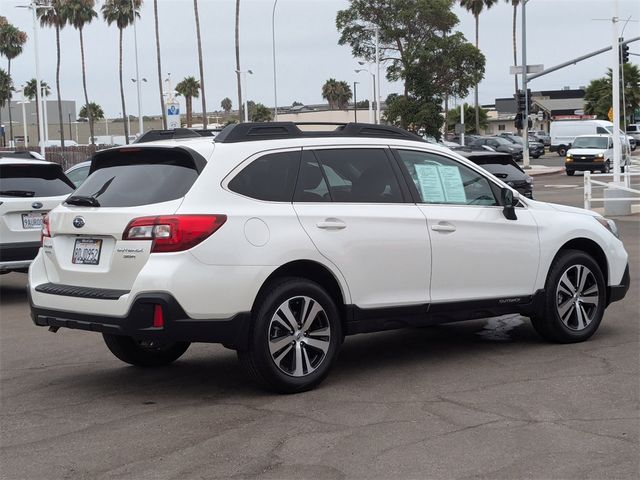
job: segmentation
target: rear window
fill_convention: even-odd
[[[37,197],[60,196],[70,194],[76,188],[73,184],[64,174],[59,165],[53,165],[26,164],[22,165],[0,165],[0,196],[7,197]]]
[[[136,206],[159,203],[173,200],[183,197],[195,183],[205,159],[194,158],[183,149],[128,149],[110,151],[95,156],[91,166],[91,173],[85,182],[81,185],[68,202],[72,203],[74,198],[88,197],[95,199],[101,207],[119,207]]]
[[[300,151],[268,154],[254,161],[229,182],[228,186],[230,190],[248,197],[266,201],[291,202],[298,173]]]

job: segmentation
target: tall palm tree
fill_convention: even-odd
[[[475,19],[475,44],[476,48],[479,48],[479,15],[486,7],[487,9],[493,6],[498,0],[460,0],[460,5],[472,13]],[[476,133],[480,131],[480,116],[479,111],[478,88],[478,84],[476,84],[474,90],[475,116]]]
[[[63,11],[63,6],[64,0],[52,0],[48,9],[40,9],[36,11],[40,19],[40,24],[44,27],[55,27],[57,60],[56,67],[56,85],[60,135],[61,143],[61,147],[64,148],[64,129],[60,85],[60,63],[61,59],[60,38],[60,30],[66,25],[67,21]]]
[[[160,42],[159,32],[158,9],[158,0],[154,0],[154,17],[155,25],[156,47],[157,62],[159,91],[160,97],[160,101],[162,116],[163,128],[167,130],[167,120],[163,92],[163,88],[162,69],[161,65]]]
[[[6,57],[8,61],[7,73],[10,78],[11,76],[11,61],[21,54],[23,50],[23,47],[27,40],[27,34],[9,23],[6,18],[0,16],[0,54]],[[13,141],[13,129],[11,108],[11,93],[10,91],[9,104],[9,131],[10,141]]]
[[[97,13],[94,9],[95,5],[95,0],[64,0],[62,7],[62,14],[73,27],[79,31],[81,60],[83,87],[85,100],[85,104],[90,104],[87,91],[83,31],[84,27],[90,23],[93,19],[97,17]],[[94,144],[94,119],[90,116],[88,119],[90,134],[91,144]]]
[[[102,6],[101,10],[104,20],[110,25],[115,22],[119,30],[119,77],[121,100],[126,144],[129,144],[129,133],[126,109],[126,104],[124,94],[122,69],[123,57],[123,32],[125,28],[133,23],[135,14],[139,18],[139,9],[143,0],[107,0]]]
[[[231,111],[232,107],[232,102],[230,98],[226,97],[221,101],[221,108],[226,112],[224,113],[228,113]]]
[[[513,54],[514,66],[517,66],[517,40],[516,36],[517,32],[517,9],[520,3],[520,0],[506,0],[507,3],[511,3],[513,9],[512,18],[512,40]],[[517,75],[514,75],[514,79],[515,93],[518,89],[518,80]]]
[[[2,123],[1,112],[3,108],[7,105],[11,98],[11,93],[13,88],[11,79],[6,71],[0,68],[0,126]],[[5,146],[4,135],[3,136],[3,142],[2,146]]]
[[[187,126],[189,129],[192,125],[193,112],[192,103],[192,97],[198,98],[201,87],[198,81],[192,76],[191,76],[185,78],[175,86],[175,90],[177,94],[185,97],[186,105]]]
[[[194,0],[194,8],[196,28],[197,37],[198,53],[199,61],[200,83],[201,96],[202,106],[202,118],[203,128],[206,129],[207,127],[206,102],[205,98],[204,75],[203,62],[201,41],[200,26],[198,8],[198,0]]]
[[[243,115],[242,90],[241,85],[240,60],[239,43],[239,30],[240,8],[240,0],[236,0],[235,28],[235,43],[236,65],[237,84],[238,100],[238,109],[240,122],[244,118]]]
[[[36,91],[37,93],[37,82],[35,78],[33,78],[26,83],[24,89],[24,93],[27,98],[32,101],[37,98]],[[46,82],[41,80],[40,82],[41,86],[41,97],[43,101],[46,101],[46,97],[49,96],[51,91],[49,86]],[[39,125],[40,107],[39,103],[36,100],[36,125]],[[43,127],[48,129],[48,124]],[[40,138],[38,135],[38,143],[40,142]]]

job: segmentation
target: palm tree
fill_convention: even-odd
[[[518,18],[518,5],[520,5],[520,0],[504,0],[509,3],[513,6],[513,19],[511,23],[511,39],[513,43],[513,65],[518,66],[518,45],[516,41],[516,22]],[[515,91],[518,92],[518,75],[513,76],[514,81]],[[526,72],[522,74],[526,76]]]
[[[86,78],[83,31],[84,27],[90,23],[93,19],[97,17],[97,13],[94,9],[95,5],[95,0],[65,0],[61,7],[62,14],[73,27],[79,31],[81,59],[83,87],[85,100],[85,104],[89,104],[87,89]],[[89,116],[88,120],[90,132],[91,143],[94,144],[94,125],[93,118]]]
[[[12,82],[10,77],[6,71],[0,68],[0,126],[2,123],[1,112],[3,108],[7,105],[11,98],[12,86]],[[5,144],[3,141],[3,147]],[[4,141],[4,134],[3,139]]]
[[[26,83],[24,89],[24,94],[29,100],[33,100],[37,98],[36,91],[37,93],[37,82],[35,78],[33,78]],[[41,86],[41,98],[46,102],[46,97],[50,95],[50,87],[46,82],[41,80],[40,82]],[[36,100],[36,125],[39,125],[40,106]],[[48,124],[43,127],[48,129]],[[40,141],[40,137],[38,137],[38,142]]]
[[[344,81],[338,81],[332,78],[331,78],[324,83],[322,90],[322,95],[329,103],[329,107],[331,110],[336,109],[346,109],[353,95],[350,85]]]
[[[186,114],[187,126],[188,128],[192,126],[192,97],[198,98],[199,94],[200,86],[199,82],[192,76],[184,78],[184,79],[176,85],[175,90],[177,94],[185,97],[186,105]]]
[[[164,101],[163,90],[162,68],[161,65],[160,42],[159,32],[158,11],[158,0],[154,0],[154,15],[155,25],[156,47],[158,74],[160,101],[162,116],[163,128],[167,130],[167,120]]]
[[[11,76],[11,61],[22,53],[23,47],[27,40],[27,34],[9,23],[5,17],[0,16],[0,54],[6,57],[8,61],[7,73],[10,78]],[[11,107],[10,103],[12,94],[10,91],[9,104],[9,131],[10,141],[13,141],[13,129]]]
[[[230,98],[226,97],[221,101],[220,107],[227,113],[228,113],[231,111],[232,107],[232,102]]]
[[[206,103],[205,98],[205,92],[204,75],[203,62],[201,41],[200,26],[198,8],[198,1],[194,0],[194,8],[196,28],[197,37],[198,53],[199,60],[200,82],[200,89],[202,94],[201,98],[202,104],[202,120],[203,128],[206,129],[207,127]]]
[[[143,0],[107,0],[103,5],[101,9],[102,15],[109,26],[115,22],[119,30],[119,77],[121,100],[126,144],[129,144],[129,131],[128,126],[123,84],[122,68],[123,54],[123,30],[133,22],[135,14],[139,18],[139,9]]]
[[[91,102],[90,104],[82,106],[79,112],[79,118],[92,118],[96,120],[104,119],[104,113],[102,108],[99,104]]]
[[[479,48],[479,16],[485,7],[488,9],[494,5],[498,0],[460,0],[460,5],[472,13],[475,19],[475,44],[476,48]],[[478,98],[478,84],[476,84],[474,91],[475,115],[475,123],[476,131],[479,132],[480,126],[479,101]]]
[[[240,0],[236,0],[235,28],[235,43],[236,65],[237,84],[238,100],[238,106],[239,118],[242,122],[243,114],[242,91],[241,86],[240,58],[239,45],[239,29],[240,7]]]
[[[37,13],[40,18],[40,24],[44,27],[54,27],[56,36],[57,61],[56,68],[56,84],[59,121],[59,126],[61,143],[61,147],[64,148],[64,126],[62,112],[62,107],[60,87],[60,62],[61,58],[60,41],[60,30],[66,25],[67,20],[63,13],[62,5],[65,0],[52,0],[50,8],[37,10]]]

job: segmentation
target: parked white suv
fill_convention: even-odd
[[[213,140],[207,138],[156,142],[98,152],[92,162],[91,175],[66,202],[51,212],[43,229],[43,246],[29,273],[32,321],[55,331],[61,327],[101,332],[109,349],[122,361],[139,366],[161,366],[180,358],[191,342],[218,342],[238,351],[239,358],[253,378],[276,391],[295,392],[314,387],[327,375],[345,335],[485,317],[518,312],[530,317],[541,336],[556,342],[586,341],[597,329],[608,303],[623,298],[629,286],[627,256],[613,222],[589,211],[525,199],[489,173],[446,148],[431,144],[395,127],[348,124],[332,132],[303,132],[293,123],[245,124],[229,126]]]
[[[60,165],[46,161],[23,159],[16,157],[3,158],[0,152],[0,274],[18,271],[25,272],[41,247],[41,232],[43,216],[60,203],[74,190],[74,186],[63,173]]]

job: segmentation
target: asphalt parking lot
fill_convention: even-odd
[[[327,478],[364,478],[639,479],[639,408],[640,216],[616,219],[630,257],[632,287],[625,300],[611,305],[597,334],[588,342],[571,345],[547,344],[538,337],[524,317],[509,316],[436,327],[348,337],[334,371],[316,391],[281,397],[261,391],[247,381],[232,351],[216,345],[195,345],[174,365],[159,370],[142,370],[122,364],[109,353],[98,334],[61,330],[55,335],[33,325],[29,317],[24,274],[0,276],[0,387],[1,413],[0,477],[4,479]],[[582,178],[557,174],[535,178],[536,198],[580,207],[582,203]]]

